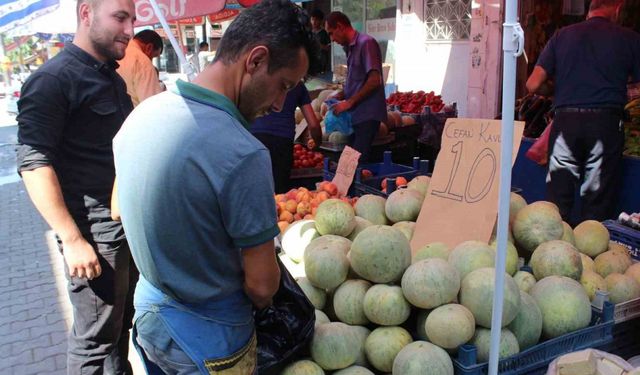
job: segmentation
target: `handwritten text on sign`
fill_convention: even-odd
[[[340,157],[333,182],[337,187],[338,191],[341,196],[347,195],[349,188],[352,183],[361,153],[346,145]]]
[[[426,197],[424,201],[411,243],[413,253],[424,245],[434,242],[443,242],[451,248],[464,241],[471,240],[478,240],[487,242],[490,238],[496,220],[499,184],[499,170],[501,134],[501,122],[496,120],[448,119],[442,137],[442,145]],[[513,164],[518,151],[524,126],[524,122],[516,122],[514,126],[513,154],[511,160]]]

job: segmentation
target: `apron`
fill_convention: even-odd
[[[207,375],[218,375],[253,374],[256,370],[256,338],[254,330],[252,305],[244,291],[240,290],[223,299],[196,304],[184,304],[176,301],[155,287],[140,274],[134,297],[135,314],[132,335],[132,341],[144,363],[146,372],[152,375],[164,373],[148,359],[137,342],[137,333],[134,322],[144,314],[150,312],[155,313],[171,337],[198,367],[201,373]]]

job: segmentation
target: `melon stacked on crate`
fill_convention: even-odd
[[[409,244],[428,189],[428,179],[416,177],[416,182],[385,197],[371,194],[363,195],[353,206],[335,199],[326,200],[317,207],[314,220],[306,221],[303,230],[294,230],[296,222],[283,235],[284,254],[297,254],[306,274],[296,279],[316,309],[316,331],[310,347],[311,356],[289,365],[284,375],[319,374],[332,370],[336,374],[360,374],[391,373],[399,375],[418,374],[487,374],[494,281],[495,241],[464,241],[451,248],[442,243],[429,243],[412,253]],[[544,373],[549,362],[559,355],[588,347],[601,347],[612,340],[613,305],[606,301],[603,312],[593,309],[588,286],[581,283],[583,271],[594,253],[619,252],[610,242],[604,226],[586,223],[587,231],[564,224],[555,205],[548,202],[527,203],[513,192],[510,210],[510,238],[508,247],[505,280],[505,296],[501,334],[499,371],[503,374]],[[518,270],[519,256],[529,260],[529,271]]]

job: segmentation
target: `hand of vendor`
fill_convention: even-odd
[[[349,100],[342,100],[332,106],[331,109],[334,113],[335,115],[339,115],[344,112],[349,111],[353,106],[352,102]]]
[[[316,149],[318,145],[316,143],[313,138],[309,138],[307,141],[307,148],[312,149],[310,150],[314,150]]]

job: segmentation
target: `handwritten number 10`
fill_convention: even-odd
[[[493,151],[489,148],[485,148],[477,155],[467,176],[464,193],[464,200],[468,203],[474,203],[483,199],[490,191],[496,172],[496,157]],[[432,194],[439,197],[458,201],[463,201],[463,195],[452,191],[454,181],[457,175],[462,154],[463,142],[459,141],[452,146],[451,151],[455,155],[452,167],[447,184],[444,190],[433,190]],[[491,170],[484,185],[478,194],[472,194],[471,189],[476,179],[476,170],[480,164],[485,158],[489,158],[491,165]]]

